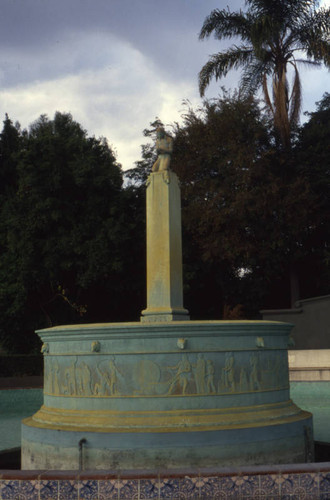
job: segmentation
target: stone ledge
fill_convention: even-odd
[[[81,471],[75,470],[0,470],[0,479],[44,479],[48,478],[53,479],[84,479],[91,478],[100,480],[104,479],[119,478],[123,479],[136,478],[142,479],[147,477],[150,478],[167,478],[188,476],[193,477],[206,477],[217,476],[221,477],[234,476],[242,476],[272,474],[291,474],[314,473],[326,472],[330,474],[330,462],[314,462],[312,463],[282,464],[255,465],[235,467],[226,467],[212,468],[208,467],[195,469],[189,468],[167,469],[142,469],[136,470],[129,469],[85,470]]]

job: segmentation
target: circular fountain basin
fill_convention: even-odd
[[[44,362],[44,404],[36,414],[22,422],[22,469],[76,469],[82,466],[91,469],[181,467],[201,467],[251,464],[303,462],[311,457],[312,415],[301,410],[290,400],[287,350],[291,324],[262,321],[175,321],[167,323],[122,323],[61,326],[37,331],[43,342]]]

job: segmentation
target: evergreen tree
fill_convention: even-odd
[[[315,210],[311,211],[309,223],[306,227],[306,245],[307,251],[305,257],[300,264],[300,273],[305,278],[301,280],[303,297],[307,297],[325,294],[329,293],[330,273],[330,252],[329,248],[330,236],[330,165],[329,161],[330,151],[329,139],[330,135],[330,94],[326,92],[317,106],[316,112],[307,113],[309,120],[301,127],[295,152],[297,165],[301,176],[308,179],[312,195],[315,201]]]
[[[37,341],[34,329],[62,323],[89,321],[111,321],[123,319],[124,314],[132,315],[132,307],[124,300],[125,291],[130,289],[129,279],[126,274],[127,245],[129,238],[129,231],[135,223],[128,220],[127,214],[128,194],[123,194],[121,168],[105,140],[89,137],[77,122],[68,114],[57,113],[52,121],[42,115],[30,128],[29,132],[20,135],[7,119],[1,138],[1,151],[6,151],[6,162],[1,164],[1,174],[5,180],[3,189],[8,193],[0,210],[0,223],[3,245],[1,250],[0,273],[0,308],[2,312],[0,326],[0,341],[5,347],[19,351],[30,351]],[[10,164],[12,178],[6,175]]]
[[[200,289],[202,299],[192,298],[195,304],[203,303],[203,297],[217,297],[218,306],[214,302],[208,315],[219,316],[219,311],[225,305],[232,307],[242,304],[248,316],[255,316],[260,308],[266,305],[289,307],[289,294],[283,290],[283,284],[289,275],[289,270],[304,261],[310,250],[308,232],[312,214],[316,213],[317,203],[308,178],[292,158],[292,163],[274,147],[274,141],[268,121],[261,113],[256,101],[252,97],[231,96],[225,94],[223,98],[205,102],[199,112],[189,108],[185,116],[183,125],[176,127],[172,167],[178,174],[182,187],[184,231],[188,232],[189,252],[194,261],[190,267],[190,277],[195,273],[197,283],[204,279],[198,270],[204,261],[204,270],[213,291],[210,295],[198,285],[189,284],[192,295]],[[282,285],[282,291],[278,290],[279,280]]]

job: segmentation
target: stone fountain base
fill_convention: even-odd
[[[129,323],[65,326],[39,331],[43,344],[45,366],[44,385],[44,404],[36,414],[22,422],[22,469],[77,469],[82,466],[87,469],[136,469],[166,467],[172,468],[254,464],[303,462],[312,459],[312,415],[301,410],[290,401],[287,353],[288,336],[292,326],[284,323],[260,321],[180,321],[168,323]]]

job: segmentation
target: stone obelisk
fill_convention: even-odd
[[[162,129],[158,129],[157,136],[157,147],[158,157],[147,180],[146,200],[147,222],[147,307],[142,313],[141,322],[162,322],[182,320],[189,320],[188,312],[183,306],[182,259],[181,212],[180,190],[177,175],[169,169],[172,146],[172,138]]]

